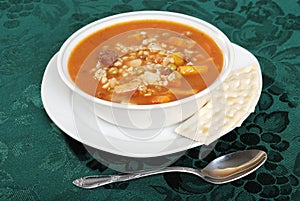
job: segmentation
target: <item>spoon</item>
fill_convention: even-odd
[[[202,178],[206,181],[215,184],[221,184],[233,181],[245,176],[251,173],[263,165],[267,158],[267,154],[263,151],[259,150],[245,150],[228,154],[215,159],[209,163],[206,167],[201,170],[191,168],[187,167],[169,167],[152,170],[142,170],[124,174],[108,175],[100,175],[88,176],[77,179],[73,181],[74,185],[82,188],[89,189],[95,188],[101,186],[112,183],[131,180],[147,176],[170,172],[177,172],[190,173]]]

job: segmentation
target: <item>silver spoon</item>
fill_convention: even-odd
[[[263,151],[259,150],[246,150],[232,153],[217,158],[209,163],[206,167],[201,170],[185,167],[168,167],[159,169],[151,170],[142,170],[124,174],[108,175],[100,175],[88,176],[77,179],[73,181],[74,185],[82,188],[89,189],[95,188],[101,186],[112,183],[131,180],[147,176],[170,172],[177,172],[190,173],[200,177],[206,181],[215,184],[221,184],[233,181],[240,178],[245,176],[251,173],[260,167],[265,162],[267,158],[267,154]]]

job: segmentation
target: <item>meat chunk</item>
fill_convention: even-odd
[[[137,90],[140,84],[140,82],[128,82],[130,83],[126,83],[121,85],[116,86],[114,92],[117,94],[132,93]]]
[[[103,67],[107,67],[112,65],[118,58],[119,57],[117,53],[113,50],[101,50],[98,57],[98,61],[100,62],[102,68]]]

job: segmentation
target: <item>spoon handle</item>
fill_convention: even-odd
[[[131,180],[152,175],[153,175],[170,172],[181,172],[190,173],[194,174],[198,176],[202,176],[201,172],[191,168],[185,167],[168,167],[159,169],[151,170],[143,170],[125,174],[107,175],[98,175],[88,176],[77,179],[73,181],[73,184],[79,187],[87,189],[97,188],[97,187],[106,185],[107,184],[118,182]]]

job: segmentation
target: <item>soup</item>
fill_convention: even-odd
[[[69,74],[78,87],[89,94],[101,99],[113,102],[143,105],[165,103],[181,99],[195,94],[206,88],[214,81],[222,70],[223,62],[223,56],[221,51],[217,44],[206,34],[190,26],[174,22],[161,20],[138,20],[134,21],[126,22],[107,27],[92,34],[79,43],[72,52],[68,64]]]

